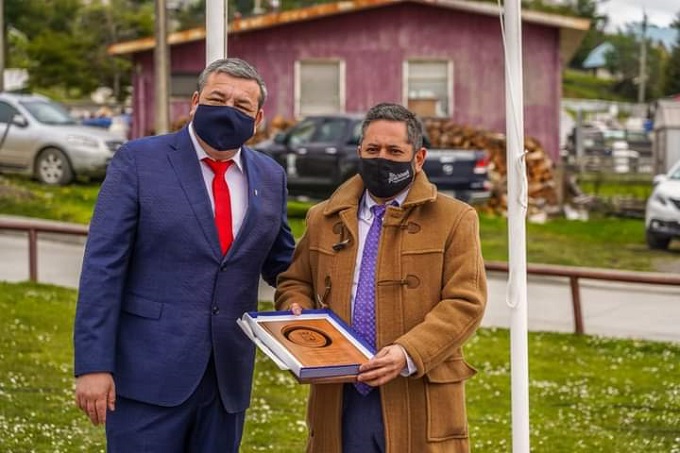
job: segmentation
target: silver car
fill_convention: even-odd
[[[103,129],[81,125],[59,104],[39,95],[0,93],[0,171],[31,175],[46,184],[61,185],[70,183],[75,177],[98,177],[104,175],[107,166],[115,152],[125,141],[115,134]]]
[[[646,240],[650,249],[667,249],[672,238],[680,238],[680,161],[678,161],[667,174],[655,176],[654,181],[655,187],[647,202],[645,216]]]

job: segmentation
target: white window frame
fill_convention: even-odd
[[[307,63],[332,63],[337,64],[339,73],[338,75],[339,85],[339,113],[344,113],[346,108],[346,65],[344,59],[334,58],[310,58],[306,59],[296,60],[294,66],[294,118],[300,118],[301,114],[301,74],[302,64]]]
[[[452,60],[444,58],[428,57],[414,57],[403,61],[402,70],[402,103],[404,106],[408,106],[409,94],[409,64],[412,63],[439,62],[445,62],[447,65],[447,83],[448,111],[447,118],[453,118],[455,110],[454,93],[454,64]]]

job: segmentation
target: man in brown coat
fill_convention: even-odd
[[[397,104],[378,104],[367,113],[358,150],[360,159],[359,174],[346,182],[327,200],[309,210],[307,221],[307,230],[297,246],[291,267],[279,276],[276,297],[276,308],[299,314],[304,309],[328,307],[354,328],[377,352],[374,358],[360,368],[359,384],[312,384],[308,408],[308,451],[325,453],[410,452],[469,452],[464,382],[476,373],[464,360],[461,347],[474,333],[481,322],[486,302],[486,279],[480,245],[477,214],[470,206],[437,192],[421,169],[426,156],[420,123],[411,112]]]

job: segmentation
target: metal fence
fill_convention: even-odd
[[[640,156],[634,152],[630,153],[623,153],[615,156],[609,155],[605,156],[601,155],[586,155],[579,158],[571,155],[564,158],[563,163],[566,168],[578,173],[595,173],[617,175],[618,178],[629,176],[634,178],[638,176],[649,177],[651,183],[651,177],[654,173],[654,159],[650,156]]]
[[[526,272],[531,275],[563,277],[568,279],[571,290],[574,325],[574,332],[579,335],[584,333],[584,327],[581,303],[579,281],[583,279],[657,285],[665,285],[680,286],[680,275],[656,273],[620,271],[566,266],[535,264],[529,264]],[[37,244],[39,233],[49,233],[80,236],[86,236],[88,232],[88,226],[46,223],[38,221],[29,221],[0,219],[0,230],[18,231],[27,233],[29,249],[29,279],[33,282],[38,282],[37,263],[38,259]],[[484,264],[488,272],[508,272],[508,263],[489,261]]]

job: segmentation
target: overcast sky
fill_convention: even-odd
[[[614,29],[621,27],[628,22],[638,22],[642,20],[643,10],[647,13],[649,23],[662,27],[668,26],[680,10],[680,1],[676,0],[609,0],[600,6],[600,11],[607,14]]]

